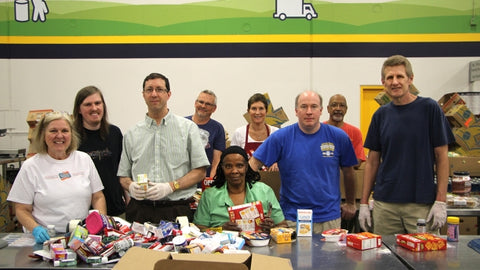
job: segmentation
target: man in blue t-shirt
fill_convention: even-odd
[[[309,209],[313,210],[314,233],[321,233],[325,230],[340,228],[341,218],[350,219],[354,217],[356,210],[354,194],[355,194],[355,176],[353,166],[357,164],[356,156],[351,142],[347,134],[339,128],[325,124],[321,124],[319,120],[323,109],[321,96],[313,91],[305,91],[297,96],[295,102],[295,111],[299,122],[280,129],[268,137],[254,153],[249,162],[253,169],[257,170],[264,165],[268,167],[277,161],[281,178],[280,203],[286,219],[289,226],[294,227],[297,219],[297,209]],[[346,199],[346,204],[341,204],[340,181],[340,169],[344,176]]]
[[[185,117],[196,123],[200,130],[200,135],[205,147],[206,154],[211,166],[207,167],[206,176],[212,178],[215,176],[222,152],[226,149],[226,142],[225,131],[223,125],[210,117],[216,111],[217,105],[217,98],[214,92],[210,90],[202,90],[195,101],[195,114]]]
[[[438,234],[438,229],[443,226],[446,220],[446,197],[448,182],[449,167],[448,154],[448,144],[454,142],[454,137],[446,118],[438,103],[431,99],[417,96],[410,92],[414,77],[412,67],[408,59],[400,55],[390,56],[384,63],[381,72],[381,80],[386,92],[391,98],[391,102],[379,108],[373,115],[364,145],[369,151],[364,173],[364,180],[359,215],[360,226],[367,231],[372,224],[368,201],[373,188],[373,213],[374,233],[384,235],[415,233],[417,219],[424,219],[428,222],[427,227],[428,232]],[[438,182],[435,185],[435,169]]]

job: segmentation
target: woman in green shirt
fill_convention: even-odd
[[[264,231],[268,231],[271,227],[286,227],[287,225],[282,211],[272,188],[261,182],[259,173],[252,170],[248,163],[248,157],[244,149],[238,146],[231,146],[222,153],[219,166],[217,168],[217,172],[211,187],[204,191],[196,212],[194,216],[194,223],[202,230],[213,227],[221,227],[225,230],[229,230],[240,231],[241,229],[235,222],[231,222],[229,216],[228,207],[252,202],[261,201],[265,216],[265,220],[260,225]]]

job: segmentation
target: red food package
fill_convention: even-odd
[[[261,201],[255,201],[257,202],[248,203],[240,205],[233,206],[228,208],[229,215],[232,222],[236,222],[240,228],[244,231],[260,231],[260,223],[264,221],[264,214],[262,205]]]
[[[397,244],[412,251],[426,251],[445,250],[447,246],[446,243],[446,239],[441,238],[432,234],[426,233],[416,233],[412,234],[405,234],[397,235],[396,240]]]

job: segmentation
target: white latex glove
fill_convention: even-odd
[[[435,201],[431,208],[426,221],[429,222],[433,217],[433,223],[431,227],[432,231],[440,228],[445,224],[447,216],[446,203],[444,202],[439,201]]]
[[[371,215],[370,210],[368,204],[360,204],[358,220],[359,220],[360,227],[365,231],[368,231],[369,228],[371,228]],[[368,224],[368,228],[367,226]]]
[[[129,190],[130,196],[137,200],[144,200],[146,196],[146,192],[143,187],[138,184],[139,183],[133,182],[129,185]]]
[[[157,183],[149,182],[148,185],[149,186],[146,193],[146,199],[154,201],[162,199],[172,193],[173,193],[173,189],[171,187],[169,183]]]

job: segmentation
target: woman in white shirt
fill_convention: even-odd
[[[13,184],[7,200],[15,203],[16,217],[26,230],[32,233],[37,243],[42,243],[50,238],[46,229],[47,225],[55,225],[56,231],[61,232],[66,232],[67,224],[74,219],[86,219],[91,206],[102,214],[106,214],[106,203],[103,191],[103,185],[92,160],[88,154],[76,150],[79,143],[78,137],[73,130],[73,123],[68,113],[52,112],[46,114],[38,124],[33,137],[33,147],[38,153],[26,160],[20,170]]]
[[[250,158],[253,154],[253,153],[271,133],[275,132],[279,128],[268,125],[265,121],[268,105],[268,101],[264,95],[259,93],[257,93],[249,98],[248,103],[247,111],[251,119],[250,123],[244,126],[237,128],[232,137],[231,146],[236,145],[244,148]],[[276,163],[269,168],[264,168],[264,170],[273,171],[278,171],[278,167]]]

